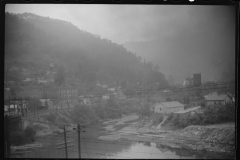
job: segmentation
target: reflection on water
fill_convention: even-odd
[[[152,142],[134,142],[124,143],[126,142],[109,143],[104,141],[100,143],[92,142],[87,142],[83,140],[81,144],[81,157],[84,158],[115,158],[122,159],[126,158],[128,159],[132,158],[139,159],[180,159],[178,158],[185,159],[192,159],[196,158],[199,159],[206,158],[210,158],[225,159],[230,157],[214,153],[213,154],[206,152],[202,151],[186,150],[177,148],[173,148]],[[57,149],[53,150],[53,149],[40,149],[34,150],[30,153],[21,155],[15,158],[66,158],[65,151],[64,149]],[[75,142],[75,146],[68,148],[68,158],[79,158],[78,151],[77,142]],[[49,146],[50,148],[53,146]]]
[[[87,132],[81,134],[81,158],[103,158],[132,159],[181,159],[193,159],[195,158],[200,159],[204,158],[225,159],[233,158],[234,157],[229,157],[224,154],[215,153],[211,153],[203,151],[199,151],[189,150],[178,148],[172,148],[168,146],[152,142],[138,141],[139,142],[125,141],[127,140],[122,141],[120,140],[115,142],[113,141],[99,141],[98,137],[108,135],[108,134],[99,129],[103,129],[103,126],[97,125],[90,128],[83,129]],[[56,149],[60,146],[55,144],[61,143],[64,141],[62,133],[61,135],[38,138],[35,140],[43,144],[44,147],[42,149],[38,148],[29,153],[22,154],[11,156],[17,158],[66,158],[64,147],[63,149]],[[72,147],[68,147],[68,158],[79,158],[78,147],[78,137],[77,132],[67,133],[67,141],[74,140],[71,144],[75,145]]]

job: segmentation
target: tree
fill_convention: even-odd
[[[98,117],[100,117],[102,119],[106,118],[106,115],[104,106],[100,103],[101,104],[99,104],[95,107],[95,111]]]

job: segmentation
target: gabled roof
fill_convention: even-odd
[[[166,108],[175,107],[182,107],[180,106],[184,107],[185,106],[177,101],[172,101],[170,102],[163,102],[156,105],[156,107],[168,107]]]
[[[211,96],[207,96],[204,98],[208,101],[214,100],[218,101],[216,100],[220,101],[224,101],[228,96],[229,95],[209,95]]]
[[[163,102],[162,105],[164,105],[166,107],[176,107],[183,106],[184,108],[184,105],[177,101],[173,101],[169,102]]]
[[[211,93],[210,93],[204,96],[205,97],[211,96],[214,95],[218,95],[218,93],[217,92],[213,92]]]

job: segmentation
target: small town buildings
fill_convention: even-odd
[[[78,103],[78,93],[79,89],[78,88],[68,87],[63,87],[59,88],[45,88],[42,90],[44,98],[49,99],[52,101],[53,101],[53,105],[56,107],[64,107],[73,106]]]
[[[167,114],[178,111],[184,110],[184,105],[180,103],[177,101],[170,101],[172,102],[167,102],[157,103],[154,107],[154,112],[156,113],[160,113]]]
[[[115,91],[115,88],[108,88],[108,91]]]
[[[224,105],[228,103],[232,103],[233,101],[233,99],[228,95],[220,95],[213,93],[215,94],[207,95],[209,96],[205,96],[206,102],[206,104],[207,106],[212,105]]]
[[[20,111],[19,113],[19,108],[20,108],[18,104],[10,104],[10,108],[9,109],[9,105],[4,105],[4,115],[14,115],[22,113]]]
[[[112,94],[118,99],[126,99],[126,97],[123,93],[122,91],[117,91]]]
[[[26,78],[26,79],[22,81],[24,82],[31,82],[33,80],[30,78]]]
[[[49,82],[47,80],[38,78],[37,81],[38,84],[45,84],[45,85]]]
[[[89,105],[91,105],[91,98],[89,95],[88,97],[81,95],[83,96],[80,96],[78,97],[80,104]]]
[[[185,120],[190,116],[194,116],[196,112],[198,112],[201,108],[201,106],[196,106],[198,107],[192,107],[185,110],[178,111],[173,113],[174,118],[178,117],[180,120]]]
[[[20,91],[18,95],[20,97],[18,98],[29,99],[38,99],[42,97],[42,93],[41,90],[23,90],[25,91]]]
[[[10,101],[10,106],[9,103],[5,102],[4,109],[4,114],[8,114],[10,113],[12,115],[18,114],[22,114],[23,112],[25,113],[29,111],[28,106],[27,108],[27,103],[26,101],[22,101],[18,100],[19,101]]]
[[[102,96],[103,101],[104,100],[108,100],[110,98],[109,95],[106,94]]]
[[[52,109],[53,107],[53,102],[49,99],[39,99],[39,103],[40,102],[38,106],[38,107],[48,109]]]
[[[79,90],[78,88],[68,87],[62,87],[60,88],[45,88],[37,90],[27,90],[19,92],[19,98],[22,98],[26,100],[48,99],[52,101],[52,105],[56,107],[66,107],[75,105],[78,101],[78,94]]]

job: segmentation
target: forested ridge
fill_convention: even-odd
[[[88,84],[97,84],[94,82],[105,83],[111,86],[119,86],[126,87],[126,83],[128,83],[128,88],[133,89],[137,83],[140,86],[150,86],[158,84],[163,87],[168,85],[164,75],[160,71],[158,65],[154,66],[151,62],[147,62],[135,54],[126,50],[123,46],[115,43],[107,39],[101,38],[100,36],[89,33],[80,29],[69,22],[36,15],[31,13],[15,14],[6,12],[5,15],[5,67],[10,68],[14,67],[23,68],[34,71],[34,69],[38,69],[47,70],[50,63],[53,63],[64,76],[69,76],[81,83]],[[20,81],[27,77],[22,76],[20,71],[16,74],[9,72],[7,77],[11,80]],[[41,74],[36,74],[34,78],[41,77]],[[79,83],[75,83],[76,86]]]

